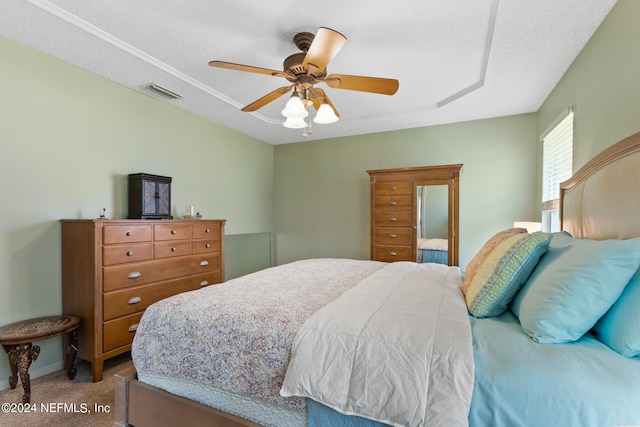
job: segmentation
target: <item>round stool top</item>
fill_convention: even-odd
[[[12,323],[0,328],[0,344],[5,345],[15,345],[27,343],[53,337],[59,335],[70,332],[78,328],[80,322],[80,318],[75,316],[46,316]]]

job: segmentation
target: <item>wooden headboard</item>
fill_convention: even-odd
[[[561,228],[577,238],[602,239],[624,239],[640,236],[640,131],[605,149],[586,164],[568,180],[560,185],[560,220]]]

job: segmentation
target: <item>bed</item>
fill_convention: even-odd
[[[591,426],[640,425],[640,272],[640,223],[638,219],[640,178],[640,132],[606,149],[561,186],[561,217],[563,233],[528,233],[521,229],[504,230],[487,241],[462,274],[456,267],[432,264],[339,260],[307,260],[274,268],[277,280],[257,273],[204,289],[219,296],[205,299],[204,290],[172,297],[149,308],[140,323],[132,351],[135,367],[116,375],[115,425],[154,426],[189,425],[241,426],[347,426],[415,425],[528,426],[571,425]],[[217,313],[233,295],[248,303],[256,297],[272,308],[264,312],[252,304],[226,309],[240,314],[230,324],[205,312]],[[294,310],[282,304],[286,289],[296,288],[286,299],[306,301]],[[186,331],[206,318],[198,334]],[[410,379],[406,373],[423,364],[421,370]],[[241,347],[232,346],[233,339],[245,337]],[[272,333],[255,335],[260,325]],[[244,374],[230,367],[244,364]]]
[[[448,240],[440,238],[418,238],[418,263],[436,263],[448,265]]]

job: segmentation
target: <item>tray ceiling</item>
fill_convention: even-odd
[[[255,0],[216,1],[194,0],[180,2],[164,0],[3,0],[0,6],[0,35],[28,46],[204,118],[272,144],[278,144],[355,135],[533,112],[535,113],[613,6],[616,0],[414,0],[394,3],[387,0],[302,2],[290,0],[271,2]],[[313,126],[313,134],[304,138],[301,130],[282,127],[285,96],[250,114],[239,109],[288,82],[284,78],[209,67],[208,62],[214,59],[279,70],[286,56],[299,52],[292,40],[297,32],[316,33],[319,27],[329,27],[345,35],[348,41],[328,66],[328,73],[394,78],[401,83],[395,96],[334,89],[321,84],[342,117],[337,123]],[[153,82],[183,97],[172,101],[153,95],[142,88]]]

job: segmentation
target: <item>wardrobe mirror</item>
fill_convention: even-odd
[[[417,183],[415,190],[416,200],[416,215],[415,222],[417,257],[416,262],[430,262],[444,264],[449,264],[449,242],[451,238],[450,234],[452,229],[450,221],[449,208],[450,204],[449,197],[450,188],[448,184],[431,184]]]

